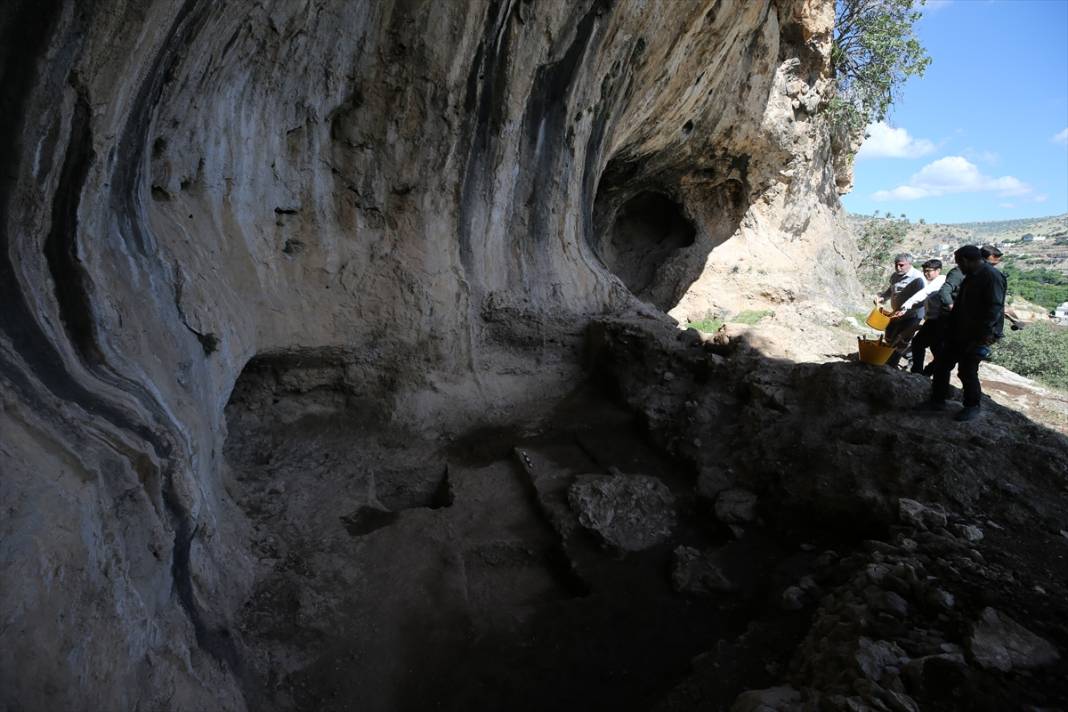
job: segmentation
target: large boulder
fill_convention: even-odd
[[[568,491],[569,502],[581,525],[599,535],[606,543],[623,551],[631,552],[644,550],[667,539],[675,525],[674,498],[665,484],[656,478],[643,475],[601,475],[592,474],[578,476]]]

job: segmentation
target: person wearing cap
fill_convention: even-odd
[[[1003,253],[1000,249],[993,245],[984,245],[979,249],[984,260],[989,264],[996,267],[1002,262],[1003,257]],[[1012,330],[1019,330],[1025,327],[1015,310],[1008,308],[1005,311],[1005,318],[1010,321]],[[997,273],[1002,279],[1005,284],[1006,294],[1007,292],[1007,276],[998,269]]]
[[[912,266],[913,258],[909,253],[901,253],[894,257],[894,271],[891,275],[887,288],[874,298],[875,305],[880,305],[888,299],[890,303],[889,310],[885,310],[892,318],[886,329],[884,338],[887,344],[897,347],[907,342],[923,317],[923,299],[913,300],[912,298],[923,290],[925,283],[921,272]],[[900,357],[896,351],[888,364],[893,366]]]
[[[943,349],[935,363],[932,387],[929,399],[919,405],[918,409],[928,411],[940,411],[945,409],[945,401],[948,394],[950,373],[955,365],[962,384],[964,408],[955,416],[957,421],[970,421],[979,416],[982,392],[978,372],[980,362],[989,357],[990,346],[1002,336],[1005,282],[992,266],[985,261],[978,247],[967,245],[955,251],[955,261],[965,277],[949,316]]]
[[[912,359],[911,372],[929,375],[933,370],[933,363],[927,371],[924,367],[925,352],[929,347],[936,358],[943,339],[943,327],[947,320],[941,318],[943,310],[940,292],[946,278],[941,272],[942,262],[937,259],[930,259],[923,263],[922,272],[927,285],[921,293],[924,297],[925,320],[913,338],[911,346]]]

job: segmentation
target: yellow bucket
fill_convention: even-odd
[[[895,349],[882,343],[881,339],[877,340],[870,340],[860,337],[858,340],[858,349],[859,357],[862,362],[877,365],[885,365],[895,350]]]
[[[883,313],[879,307],[875,307],[868,315],[865,323],[869,326],[878,331],[884,331],[889,323],[891,319]]]

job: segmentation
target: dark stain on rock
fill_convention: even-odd
[[[150,256],[144,227],[138,218],[140,214],[137,204],[142,163],[141,157],[148,142],[147,136],[151,122],[151,115],[161,96],[165,85],[173,78],[174,68],[203,25],[211,4],[199,0],[185,0],[178,11],[166,37],[159,49],[129,111],[129,117],[123,129],[112,176],[110,196],[113,213],[119,218],[120,233],[141,255]]]
[[[566,137],[569,100],[577,71],[590,46],[596,30],[598,18],[612,8],[610,0],[596,0],[577,24],[574,37],[560,60],[538,67],[527,103],[523,124],[526,136],[524,164],[534,167],[527,181],[528,198],[525,202],[529,207],[531,221],[529,254],[535,263],[545,260],[545,251],[542,247],[550,238],[550,221],[554,210],[546,201],[550,200],[550,192],[541,189],[540,182],[566,181],[570,165],[561,166],[561,153],[569,150]],[[602,141],[607,116],[597,116],[594,128],[597,144]],[[586,164],[587,177],[592,166]],[[588,145],[587,161],[591,160]]]
[[[193,627],[198,646],[228,668],[235,676],[240,676],[241,668],[236,645],[229,630],[224,627],[211,627],[205,621],[195,598],[190,567],[190,550],[192,542],[198,531],[187,516],[177,521],[171,570],[176,595],[181,606],[186,613]],[[164,502],[171,511],[176,511],[173,497],[165,493]]]
[[[87,286],[86,273],[78,254],[78,210],[85,181],[95,157],[92,147],[89,104],[84,92],[79,90],[72,117],[68,145],[52,208],[51,228],[44,244],[44,254],[52,277],[61,319],[65,326],[69,338],[83,360],[90,363],[97,363],[102,359],[95,345],[93,315]]]
[[[509,13],[507,9],[502,13],[502,3],[495,0],[490,5],[484,26],[483,35],[466,82],[464,104],[467,115],[476,117],[466,132],[469,139],[468,158],[463,180],[459,210],[460,240],[460,257],[465,270],[473,269],[472,226],[477,203],[485,200],[485,177],[490,172],[487,168],[490,158],[491,147],[503,121],[506,103],[501,95],[507,84],[508,53],[510,49],[510,34],[507,28]]]

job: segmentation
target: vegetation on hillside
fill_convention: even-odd
[[[726,322],[739,323],[752,326],[769,317],[774,316],[775,311],[768,309],[744,310],[736,314],[707,312],[702,319],[687,322],[687,328],[694,328],[707,333],[716,333]]]
[[[1014,264],[1012,260],[1007,260],[1001,267],[1007,278],[1008,296],[1018,296],[1051,310],[1062,303],[1068,301],[1068,275],[1045,268],[1029,269],[1021,269]]]
[[[1039,322],[1019,331],[1008,331],[1005,336],[996,346],[993,352],[994,362],[1024,376],[1038,380],[1059,388],[1068,388],[1068,329],[1044,322]]]
[[[904,216],[899,218],[871,219],[862,225],[857,238],[857,244],[861,259],[857,267],[857,277],[865,288],[878,290],[884,288],[886,279],[891,269],[890,263],[894,252],[904,243],[909,224],[908,218]]]
[[[931,59],[914,33],[914,25],[921,15],[919,9],[925,0],[837,0],[835,26],[831,57],[837,92],[828,107],[835,125],[849,132],[862,131],[868,124],[884,119],[910,76],[922,76]]]

